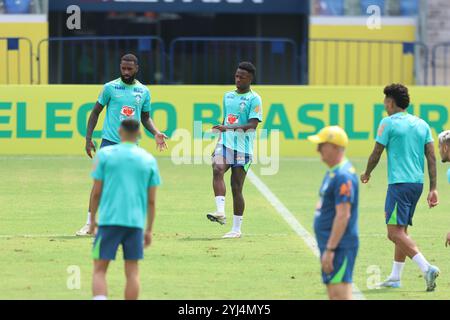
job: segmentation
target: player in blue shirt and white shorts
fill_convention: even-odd
[[[388,116],[381,121],[377,134],[375,147],[369,159],[366,171],[361,176],[362,183],[368,183],[372,171],[377,165],[384,150],[387,149],[388,163],[388,187],[385,205],[385,217],[389,239],[394,243],[395,249],[393,266],[391,274],[386,281],[380,284],[381,287],[397,288],[401,286],[401,274],[407,257],[411,258],[419,267],[423,273],[426,281],[427,291],[434,291],[436,284],[436,279],[439,274],[439,269],[428,262],[407,232],[408,226],[412,226],[413,215],[422,193],[424,180],[424,159],[426,155],[430,182],[430,189],[427,199],[429,207],[432,208],[438,205],[436,159],[434,151],[434,144],[429,125],[423,120],[406,112],[410,101],[408,90],[403,84],[392,84],[384,88],[385,99],[384,103]]]

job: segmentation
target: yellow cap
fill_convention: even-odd
[[[318,134],[314,135],[308,136],[308,140],[316,144],[327,143],[335,144],[335,145],[343,147],[347,147],[348,143],[348,137],[345,131],[341,127],[337,126],[327,126],[322,129]]]

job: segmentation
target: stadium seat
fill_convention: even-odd
[[[30,13],[30,8],[31,0],[4,0],[5,12],[11,14],[19,14]]]
[[[401,16],[411,16],[418,15],[419,9],[419,4],[418,0],[401,0],[400,5],[400,12]]]
[[[381,10],[381,14],[384,15],[385,9],[385,1],[383,0],[361,0],[361,11],[362,15],[366,15],[367,13],[367,9],[369,6],[374,5],[379,6]]]

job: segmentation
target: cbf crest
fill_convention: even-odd
[[[240,108],[240,112],[243,112],[246,106],[246,102],[244,101],[242,101],[239,106]]]
[[[135,94],[135,103],[136,105],[140,105],[142,100],[142,98],[141,94]]]

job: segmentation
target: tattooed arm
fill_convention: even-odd
[[[437,206],[439,202],[438,200],[437,185],[437,178],[436,159],[434,149],[434,144],[435,143],[431,142],[425,145],[425,154],[427,159],[428,169],[430,184],[430,191],[427,200],[430,208]]]
[[[365,173],[362,174],[360,178],[362,183],[367,183],[370,179],[370,175],[371,173],[375,168],[378,164],[382,154],[385,148],[385,146],[377,142],[376,143],[372,153],[369,158]]]

